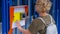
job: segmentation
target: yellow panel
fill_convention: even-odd
[[[19,12],[15,12],[14,14],[14,18],[13,22],[16,22],[16,20],[20,21],[22,16],[22,13]]]

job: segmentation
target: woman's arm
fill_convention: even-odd
[[[37,19],[34,19],[30,25],[27,30],[24,29],[20,26],[19,21],[17,21],[17,26],[18,28],[23,34],[36,34],[37,32],[42,29],[42,26],[45,26],[45,25],[43,25],[43,23],[40,23],[41,22],[40,20],[38,21]],[[41,25],[42,25],[42,26]],[[44,28],[44,27],[43,27]]]
[[[24,34],[31,34],[29,30],[28,29],[26,30],[21,27],[18,20],[17,22],[16,20],[17,25],[16,23],[18,29]]]

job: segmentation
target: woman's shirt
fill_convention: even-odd
[[[41,19],[34,19],[30,25],[29,28],[28,28],[31,33],[32,34],[37,34],[38,31],[40,34],[46,34],[46,27],[44,23],[43,23]],[[43,19],[47,25],[50,24],[51,19],[49,15],[45,16],[40,16],[42,19],[43,17]],[[53,21],[52,19],[53,23],[55,23],[54,18]]]

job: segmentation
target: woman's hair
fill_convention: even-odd
[[[40,9],[41,10],[45,10],[40,12],[45,12],[50,10],[52,4],[50,0],[37,0],[36,2],[36,6],[38,3],[40,6],[39,5]]]

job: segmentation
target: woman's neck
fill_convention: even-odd
[[[42,16],[46,16],[47,15],[46,11],[45,13],[41,13],[38,15]]]

